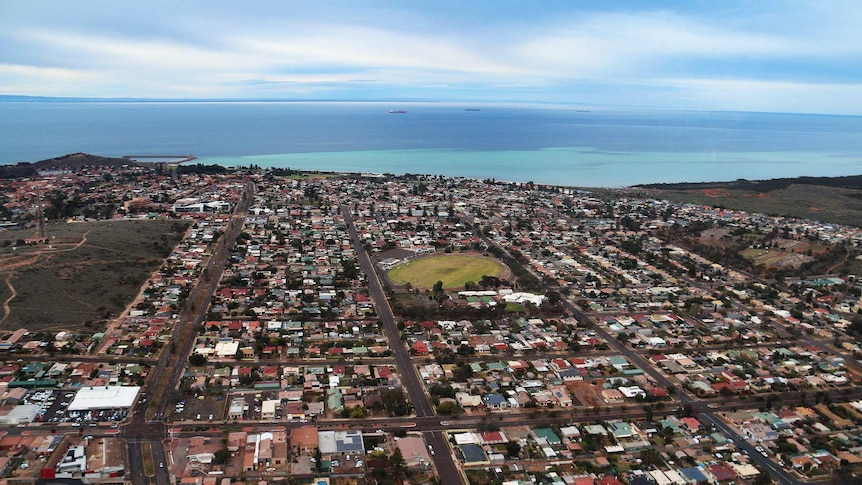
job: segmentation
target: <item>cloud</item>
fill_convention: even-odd
[[[588,78],[603,76],[628,76],[647,73],[656,73],[682,62],[686,69],[696,68],[698,62],[720,62],[739,59],[787,57],[796,56],[809,49],[804,42],[778,35],[734,30],[705,24],[698,20],[669,13],[660,12],[633,14],[594,14],[587,18],[561,22],[547,29],[548,31],[513,47],[513,52],[523,62],[533,64],[533,69],[561,77]]]
[[[686,79],[668,79],[656,81],[676,91],[677,96],[693,107],[708,108],[715,105],[722,106],[733,105],[737,110],[750,111],[820,112],[840,114],[859,114],[859,106],[853,100],[862,99],[862,83],[810,83],[754,80]]]
[[[0,73],[8,76],[29,77],[34,79],[39,78],[48,78],[68,81],[95,80],[95,76],[82,71],[60,68],[7,64],[0,64]]]
[[[380,97],[408,95],[430,99],[468,98],[525,101],[638,102],[638,98],[682,108],[688,103],[724,109],[756,104],[756,91],[777,108],[800,103],[781,98],[775,93],[806,93],[818,99],[833,100],[862,80],[853,67],[862,61],[862,35],[857,27],[862,15],[851,3],[819,2],[729,2],[679,5],[673,10],[656,10],[649,6],[549,3],[540,8],[532,4],[490,2],[426,4],[380,2],[359,6],[352,2],[262,2],[239,6],[230,2],[134,3],[109,7],[85,0],[79,3],[47,2],[56,9],[19,4],[1,6],[9,26],[0,33],[0,60],[7,74],[0,79],[0,92],[25,91],[35,95],[176,97],[280,97],[312,96]]]

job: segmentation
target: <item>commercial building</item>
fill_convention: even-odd
[[[134,404],[141,389],[139,386],[106,386],[102,387],[85,387],[79,390],[69,405],[68,410],[73,411],[104,410],[117,410],[128,409]]]

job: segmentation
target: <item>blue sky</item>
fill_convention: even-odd
[[[862,114],[862,11],[856,1],[692,1],[668,2],[618,1],[312,1],[150,1],[0,1],[0,94],[78,97],[332,99],[373,100],[411,99],[488,103],[567,103],[668,108]]]

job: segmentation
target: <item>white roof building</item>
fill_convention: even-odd
[[[68,411],[78,411],[108,409],[118,409],[129,408],[134,404],[141,389],[139,386],[107,386],[103,387],[85,387],[79,390],[69,405]]]
[[[454,435],[455,440],[457,445],[474,444],[478,444],[482,442],[482,440],[478,433],[470,432],[465,432],[463,433],[459,433]]]
[[[233,357],[237,352],[239,348],[239,341],[221,341],[216,344],[215,353],[220,357]]]
[[[0,424],[17,424],[30,423],[34,421],[38,413],[39,409],[39,405],[19,405],[14,407],[5,414],[0,414]]]

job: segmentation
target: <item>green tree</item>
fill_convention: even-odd
[[[349,417],[355,419],[359,418],[363,418],[367,416],[367,411],[366,407],[361,405],[357,405],[350,409]]]
[[[390,458],[390,462],[393,468],[393,472],[396,478],[399,482],[405,476],[406,468],[406,462],[401,452],[400,448],[396,447],[393,453]]]
[[[521,446],[515,441],[509,441],[506,445],[506,452],[508,457],[513,458],[518,458],[521,450]]]
[[[389,416],[407,416],[412,410],[412,406],[407,401],[402,391],[398,389],[392,389],[394,390],[389,390],[383,394],[382,399],[384,408]]]
[[[753,485],[772,485],[773,483],[772,478],[768,472],[764,473],[762,472],[757,476],[753,482]]]
[[[213,462],[214,464],[219,465],[225,464],[230,455],[229,451],[225,448],[221,448],[214,453]]]
[[[462,382],[467,380],[473,376],[473,371],[469,364],[463,361],[458,361],[453,371],[453,379],[458,382]]]
[[[442,403],[437,406],[437,412],[442,415],[451,415],[460,413],[460,408],[458,404],[452,401],[447,401]]]
[[[188,357],[189,362],[194,366],[200,366],[205,365],[208,361],[204,355],[196,353],[194,353]]]
[[[651,448],[641,452],[640,457],[642,461],[644,466],[648,467],[653,466],[658,466],[662,465],[663,461],[660,454],[658,450]]]

